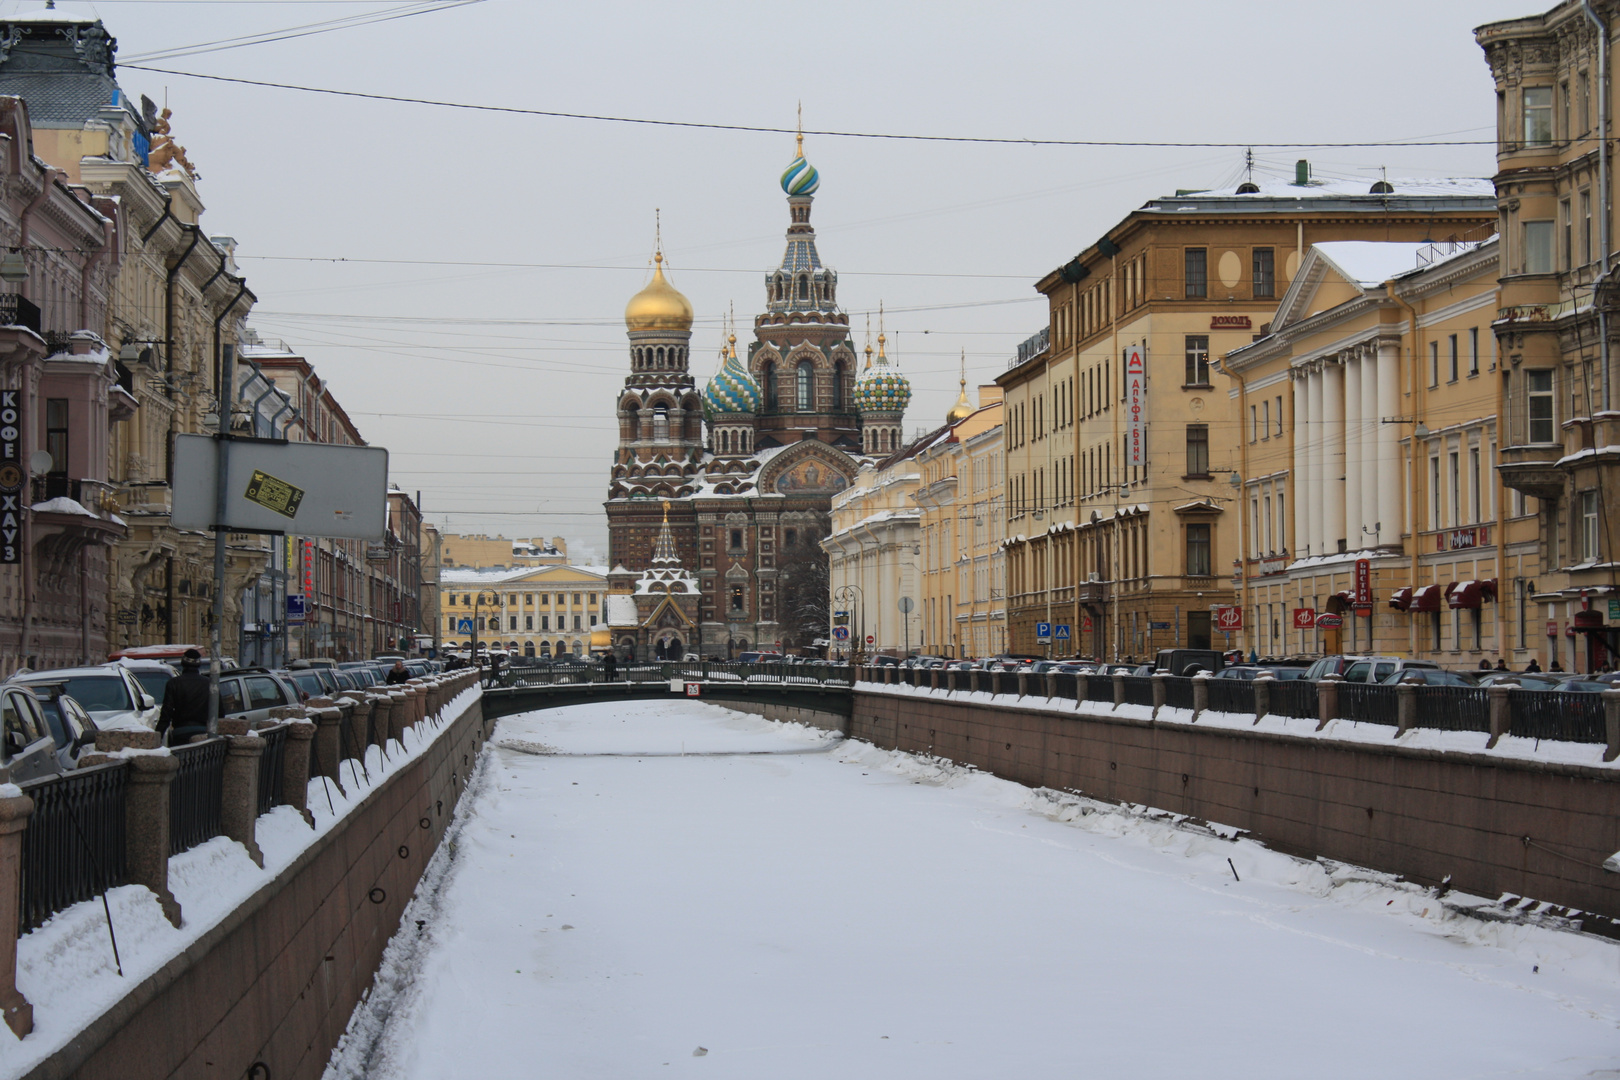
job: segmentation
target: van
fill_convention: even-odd
[[[1167,649],[1158,651],[1154,665],[1155,673],[1166,673],[1177,676],[1189,676],[1201,671],[1218,672],[1224,665],[1224,655],[1221,651],[1204,649]]]

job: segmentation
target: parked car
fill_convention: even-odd
[[[1421,685],[1448,686],[1470,688],[1477,688],[1480,684],[1477,677],[1466,673],[1421,667],[1408,667],[1391,672],[1378,681],[1385,685],[1397,685],[1404,682],[1416,683]]]
[[[780,661],[782,657],[779,652],[769,651],[745,651],[738,654],[736,658],[736,663],[754,664],[771,663]]]
[[[1599,693],[1617,688],[1613,682],[1606,682],[1584,677],[1565,680],[1558,688],[1560,692],[1568,692]]]
[[[1199,671],[1218,672],[1224,665],[1224,654],[1218,650],[1196,649],[1168,649],[1157,652],[1154,668],[1156,672],[1165,672],[1178,676],[1192,675]]]
[[[1500,672],[1494,671],[1488,675],[1482,675],[1479,680],[1479,685],[1488,686],[1504,683],[1515,684],[1522,689],[1555,691],[1561,689],[1566,678],[1561,674],[1552,673]]]
[[[54,743],[56,759],[61,771],[69,771],[76,767],[79,756],[88,747],[93,746],[97,729],[93,720],[77,701],[61,690],[46,688],[45,692],[35,694],[43,714],[45,724]]]
[[[1348,683],[1369,683],[1382,682],[1393,673],[1397,674],[1412,669],[1422,669],[1426,671],[1441,671],[1439,665],[1431,661],[1421,660],[1412,660],[1389,656],[1379,656],[1360,659],[1349,665],[1343,672],[1343,680]]]
[[[271,719],[270,711],[275,708],[298,704],[303,700],[300,687],[284,676],[262,668],[248,668],[220,676],[220,716],[258,721]]]
[[[62,768],[38,698],[28,688],[18,685],[0,686],[0,731],[4,732],[0,745],[0,782],[19,783],[59,773]]]
[[[26,673],[13,676],[11,682],[31,688],[57,687],[74,697],[102,729],[138,726],[155,728],[160,712],[156,699],[145,691],[128,668],[115,664]]]
[[[127,668],[133,675],[142,688],[156,700],[160,706],[164,700],[167,684],[178,673],[175,667],[166,662],[155,660],[125,658],[116,661],[117,665]]]

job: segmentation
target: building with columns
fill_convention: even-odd
[[[1249,617],[1239,644],[1265,654],[1351,652],[1422,656],[1452,667],[1501,658],[1522,668],[1539,644],[1528,626],[1529,588],[1538,571],[1535,511],[1501,485],[1497,473],[1501,370],[1490,325],[1498,310],[1498,241],[1446,245],[1381,242],[1332,242],[1313,245],[1271,319],[1268,336],[1228,353],[1218,365],[1230,380],[1229,398],[1243,419],[1236,472],[1241,481],[1239,599]],[[1288,422],[1276,411],[1286,401]]]
[[[683,629],[682,647],[699,655],[725,658],[750,649],[807,649],[826,634],[827,567],[817,543],[828,531],[831,499],[851,485],[863,459],[896,453],[910,386],[886,354],[883,334],[861,371],[846,315],[838,305],[836,272],[822,263],[810,215],[821,177],[804,157],[801,138],[798,152],[780,178],[790,215],[780,264],[765,274],[765,304],[742,356],[732,332],[720,349],[718,370],[699,394],[691,370],[692,306],[669,281],[662,250],[656,251],[651,281],[625,308],[630,367],[617,399],[620,440],[611,468],[606,506],[614,596],[623,596],[655,564],[672,571],[662,544],[667,535],[677,563],[698,582],[693,628]],[[632,627],[622,602],[610,623],[621,658],[645,658],[672,627]],[[677,604],[659,606],[664,613],[686,610]]]
[[[996,379],[1005,392],[1008,625],[1012,651],[1035,653],[1037,621],[1076,626],[1073,651],[1089,657],[1143,657],[1161,648],[1237,645],[1214,626],[1214,608],[1239,603],[1232,570],[1240,565],[1239,493],[1230,480],[1241,468],[1240,432],[1247,421],[1211,361],[1261,336],[1314,243],[1353,240],[1417,242],[1467,237],[1494,224],[1497,204],[1488,184],[1473,180],[1317,180],[1302,160],[1292,180],[1249,181],[1229,191],[1186,192],[1149,201],[1036,285],[1049,301],[1048,323]],[[1315,542],[1335,547],[1342,529],[1327,499]],[[1263,411],[1282,409],[1292,424],[1296,405],[1288,388],[1278,386]],[[1343,395],[1343,384],[1322,380],[1322,393]]]
[[[1497,170],[1494,181],[1501,216],[1500,307],[1493,328],[1501,364],[1502,479],[1537,516],[1540,571],[1525,583],[1530,590],[1531,620],[1543,627],[1535,642],[1544,667],[1555,656],[1567,670],[1591,671],[1620,657],[1620,455],[1620,299],[1614,276],[1616,163],[1611,155],[1619,106],[1614,92],[1615,36],[1620,25],[1620,3],[1596,0],[1589,5],[1565,0],[1543,13],[1484,25],[1474,32],[1494,79],[1497,102]]]

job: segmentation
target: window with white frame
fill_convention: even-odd
[[[1554,420],[1553,373],[1550,369],[1526,371],[1528,398],[1529,442],[1534,443],[1550,443],[1554,441],[1555,424]]]
[[[1527,274],[1551,274],[1554,270],[1554,223],[1549,220],[1523,222],[1523,272]]]
[[[1529,146],[1540,146],[1549,145],[1554,141],[1553,120],[1553,92],[1551,87],[1528,87],[1523,90],[1523,123],[1524,143]]]
[[[1581,533],[1581,561],[1596,561],[1600,556],[1599,493],[1595,490],[1580,492]]]

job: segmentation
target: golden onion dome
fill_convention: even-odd
[[[669,284],[661,271],[662,255],[658,252],[655,256],[655,271],[652,279],[646,287],[630,299],[625,310],[625,323],[629,331],[690,331],[693,321],[693,308],[687,298]]]
[[[974,411],[968,400],[965,388],[966,384],[963,379],[958,401],[948,412],[946,419],[948,423],[955,424],[967,419]]]

